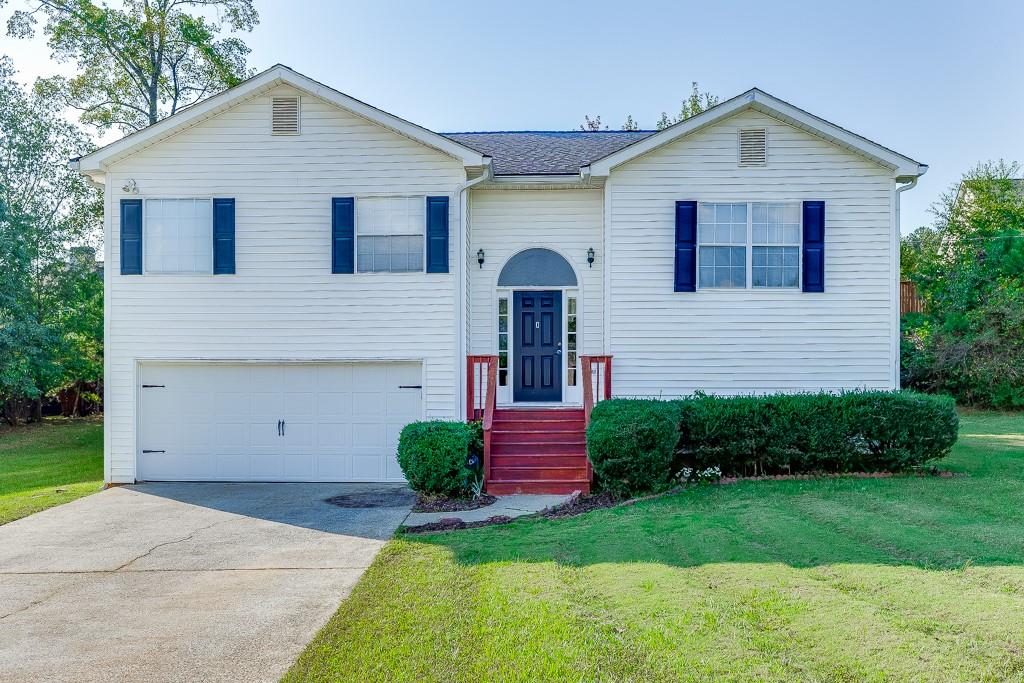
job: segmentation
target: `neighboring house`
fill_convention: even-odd
[[[434,133],[337,92],[283,66],[276,66],[227,91],[77,160],[79,170],[106,188],[106,480],[402,481],[394,449],[401,426],[413,420],[485,417],[489,427],[488,476],[491,491],[587,488],[582,426],[590,403],[607,395],[668,397],[690,394],[893,388],[898,385],[899,196],[927,167],[754,88],[661,132],[558,132]],[[491,367],[497,380],[493,407],[483,383]]]

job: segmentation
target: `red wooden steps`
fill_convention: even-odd
[[[572,408],[516,408],[495,410],[491,438],[490,476],[485,486],[490,494],[535,493],[562,494],[577,491],[589,493],[590,486],[585,439],[585,423],[583,410]]]

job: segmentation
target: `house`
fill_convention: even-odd
[[[439,134],[370,106],[280,65],[73,163],[105,190],[106,378],[105,480],[110,483],[148,480],[313,481],[402,481],[394,449],[401,426],[417,419],[484,418],[488,431],[488,485],[492,491],[569,490],[588,486],[582,427],[593,402],[609,395],[667,397],[691,394],[894,388],[899,382],[899,197],[928,167],[754,88],[661,132],[508,132]]]

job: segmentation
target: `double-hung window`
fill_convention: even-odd
[[[732,203],[701,203],[698,208],[698,287],[702,289],[747,288],[797,288],[800,282],[801,206],[799,202],[756,202]]]
[[[413,197],[373,197],[359,198],[356,202],[356,243],[358,272],[422,272],[424,268],[425,199],[421,196]]]
[[[203,273],[208,274],[213,272],[212,199],[146,199],[144,209],[144,228],[143,243],[145,273]]]

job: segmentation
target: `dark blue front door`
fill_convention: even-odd
[[[515,291],[514,296],[513,314],[514,326],[513,332],[514,340],[513,346],[514,366],[513,400],[527,402],[562,401],[561,367],[562,341],[562,291]]]

